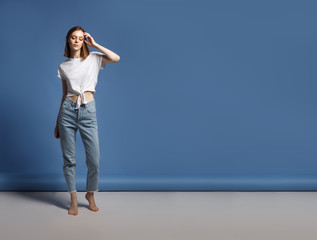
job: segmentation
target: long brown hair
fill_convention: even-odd
[[[71,34],[75,31],[80,30],[84,32],[86,31],[81,27],[79,26],[74,26],[76,27],[72,27],[68,32],[66,36],[66,42],[64,56],[70,58],[70,53],[71,53],[68,41],[71,36]],[[80,55],[83,59],[83,60],[86,59],[89,54],[89,50],[88,46],[84,40],[81,50]]]

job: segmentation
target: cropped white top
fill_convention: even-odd
[[[77,110],[80,106],[82,98],[82,103],[86,104],[87,102],[85,98],[84,92],[89,91],[96,92],[95,88],[97,84],[98,80],[98,76],[100,69],[105,69],[106,63],[102,63],[102,57],[104,54],[96,51],[92,51],[84,61],[82,57],[80,58],[69,58],[63,62],[58,66],[57,75],[60,79],[65,79],[67,84],[67,96],[71,96],[78,95],[77,103],[76,108]]]

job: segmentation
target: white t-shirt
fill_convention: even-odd
[[[105,69],[106,63],[102,63],[102,57],[104,54],[96,51],[92,51],[84,61],[82,57],[80,58],[69,58],[63,62],[58,66],[57,75],[58,77],[66,80],[67,84],[67,96],[71,96],[78,95],[76,109],[80,108],[81,99],[83,99],[82,103],[86,104],[87,102],[84,95],[84,91],[89,91],[96,92],[95,88],[97,84],[98,80],[98,76],[100,69]]]

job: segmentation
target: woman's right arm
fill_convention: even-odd
[[[67,85],[66,80],[62,78],[62,82],[63,94],[61,101],[60,107],[56,122],[56,127],[58,127],[58,121],[61,108],[65,98],[67,94]]]

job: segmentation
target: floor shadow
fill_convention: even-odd
[[[67,192],[58,192],[32,191],[9,191],[19,196],[19,197],[23,196],[22,197],[35,200],[35,201],[44,202],[51,205],[55,205],[57,207],[67,210],[69,209],[71,202],[70,194]],[[89,209],[89,205],[87,201],[87,204],[81,203],[81,196],[79,197],[77,192],[78,207],[84,207]]]

